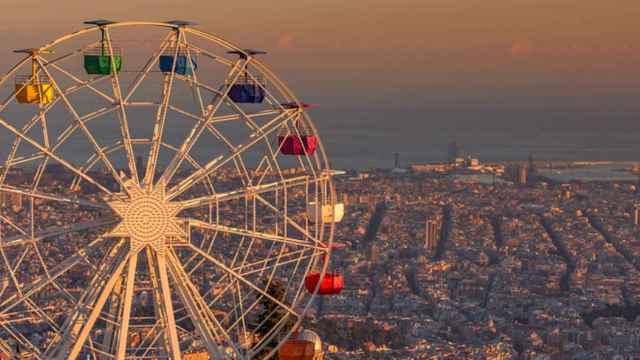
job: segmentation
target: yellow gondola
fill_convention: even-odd
[[[29,76],[21,76],[16,79],[15,88],[17,102],[25,104],[47,104],[54,100],[54,89],[51,83],[48,82],[44,79],[35,80]]]
[[[54,88],[47,77],[39,75],[39,64],[36,58],[38,53],[47,53],[50,51],[35,49],[28,49],[24,50],[16,50],[17,53],[28,53],[32,58],[31,75],[16,76],[15,87],[15,95],[17,102],[25,104],[47,104],[54,100]]]

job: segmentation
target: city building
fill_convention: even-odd
[[[529,180],[529,174],[528,167],[524,165],[520,164],[512,164],[507,167],[506,171],[506,175],[508,179],[519,185],[526,185]]]
[[[441,225],[442,225],[440,220],[434,220],[428,219],[425,224],[425,241],[424,248],[430,251],[435,249],[439,240],[440,234]]]

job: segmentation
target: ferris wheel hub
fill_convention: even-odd
[[[125,198],[117,198],[107,202],[121,219],[120,223],[106,236],[111,237],[121,237],[130,239],[130,251],[135,253],[147,246],[152,247],[158,254],[164,254],[168,239],[173,238],[185,239],[186,235],[177,216],[181,209],[181,205],[175,202],[167,201],[165,193],[165,185],[159,184],[147,191],[130,180],[126,182],[129,197]]]

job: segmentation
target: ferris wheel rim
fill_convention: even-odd
[[[218,36],[190,26],[184,26],[173,24],[169,22],[133,21],[125,21],[121,22],[115,22],[102,26],[90,26],[86,28],[60,36],[54,40],[47,43],[36,49],[43,50],[48,50],[61,43],[76,37],[99,31],[101,27],[107,29],[112,28],[126,27],[147,26],[166,28],[177,29],[205,38],[225,47],[229,50],[244,52],[243,48]],[[299,108],[303,110],[301,115],[304,117],[314,133],[319,133],[310,119],[301,102],[295,95],[291,89],[264,63],[255,57],[252,57],[252,63],[264,73],[268,74],[271,81],[277,85],[278,89],[295,103]],[[12,67],[4,76],[0,76],[0,87],[23,66],[29,61],[30,57],[26,56]],[[321,163],[325,164],[326,170],[330,171],[331,167],[324,145],[319,137],[318,146],[322,159]]]
[[[258,60],[252,58],[252,63],[255,67],[259,68],[261,73],[267,74],[280,93],[290,99],[301,107],[300,101],[296,98],[294,93],[264,64]],[[216,36],[199,30],[187,27],[183,29],[189,33],[198,35],[207,39],[215,42],[219,45],[225,44],[230,49],[243,51],[239,47],[227,42]],[[96,27],[91,27],[61,37],[51,42],[44,45],[41,49],[50,49],[59,44],[78,36],[85,35],[98,30]],[[166,23],[150,22],[121,22],[104,26],[107,28],[113,28],[129,26],[156,26],[177,29],[183,27]],[[313,155],[316,159],[316,163],[323,166],[322,172],[330,173],[330,165],[322,141],[318,137],[318,151]],[[28,62],[29,57],[18,62],[8,73],[8,74],[0,79],[0,86]],[[329,175],[328,188],[328,194],[331,205],[336,202],[335,189]],[[328,237],[327,250],[326,254],[330,256],[334,232],[334,225],[330,223]],[[314,134],[319,133],[305,111],[301,109],[300,116],[305,117],[305,122]],[[314,292],[306,303],[300,315],[305,314],[312,302],[315,293]],[[294,327],[284,338],[288,338],[294,330],[303,320],[303,316],[298,316]],[[328,270],[328,262],[324,262],[321,270],[322,276]],[[276,346],[268,356],[272,356],[277,350]],[[126,260],[121,263],[126,267]]]

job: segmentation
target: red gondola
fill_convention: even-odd
[[[312,135],[289,135],[285,136],[279,136],[278,139],[280,148],[282,154],[287,155],[310,155],[314,153],[317,147],[317,140],[316,136]]]
[[[326,272],[321,282],[320,279],[320,272],[310,272],[305,278],[305,287],[310,293],[314,292],[319,282],[320,284],[318,291],[318,295],[335,295],[340,294],[344,286],[344,279],[343,275],[336,272]]]
[[[278,143],[280,148],[280,152],[284,155],[292,155],[296,156],[311,155],[316,151],[318,144],[318,138],[314,135],[310,135],[300,118],[295,121],[295,128],[298,130],[294,133],[286,135],[280,135],[278,138]],[[286,109],[305,109],[314,106],[314,105],[303,103],[283,103],[282,106]]]

